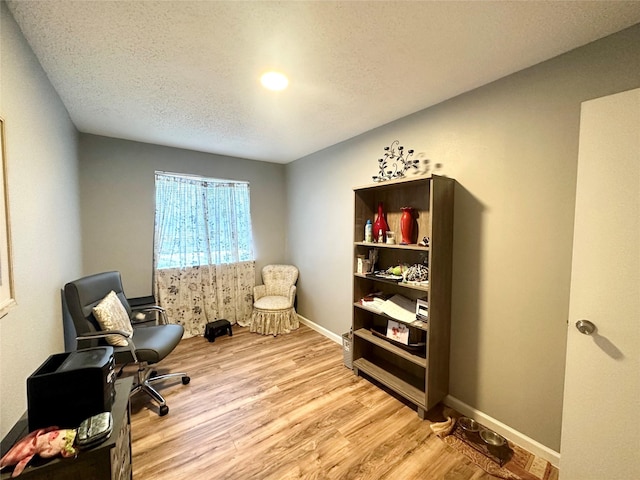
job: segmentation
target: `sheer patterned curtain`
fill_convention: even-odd
[[[252,309],[252,297],[255,280],[255,267],[251,226],[249,186],[248,182],[238,182],[177,175],[156,172],[156,203],[154,253],[155,284],[156,296],[160,305],[167,309],[167,314],[171,321],[184,325],[187,336],[202,335],[207,322],[222,318],[244,326],[249,325]]]

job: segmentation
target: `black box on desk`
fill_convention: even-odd
[[[29,432],[42,427],[56,426],[62,428],[77,428],[82,421],[96,414],[111,410],[115,392],[115,367],[112,347],[97,347],[70,352],[52,355],[27,379],[27,391]]]

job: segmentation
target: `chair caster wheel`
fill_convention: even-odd
[[[184,376],[183,375],[182,380],[183,385],[186,385],[190,383],[190,377],[188,376]]]
[[[159,407],[159,416],[164,416],[168,414],[169,412],[169,407],[166,405],[164,405]]]

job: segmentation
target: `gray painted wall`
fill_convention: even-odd
[[[351,318],[351,295],[353,186],[371,183],[384,147],[396,140],[442,166],[438,171],[456,179],[454,260],[450,395],[559,452],[571,260],[580,106],[582,101],[640,86],[640,25],[622,32],[334,146],[288,165],[287,180],[290,213],[288,223],[290,260],[300,268],[298,312],[338,335],[349,330]]]
[[[16,306],[0,322],[0,436],[4,436],[26,409],[26,380],[51,354],[64,351],[62,325],[61,292],[64,283],[80,274],[81,250],[77,158],[77,133],[64,107],[14,21],[4,2],[0,2],[0,43],[2,52],[0,67],[0,115],[5,119],[9,204],[10,212]]]
[[[257,281],[261,283],[260,270],[265,264],[284,262],[286,257],[286,224],[287,208],[284,165],[221,156],[80,133],[80,170],[83,253],[83,271],[87,274],[108,270],[120,270],[125,290],[130,297],[151,295],[152,291],[152,271],[155,187],[153,174],[156,170],[200,175],[208,177],[250,181],[252,223],[255,249]]]

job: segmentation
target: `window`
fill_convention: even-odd
[[[156,172],[155,179],[156,203],[154,248],[154,260],[156,269],[224,264],[254,260],[250,210],[249,182],[213,179],[160,172]]]

